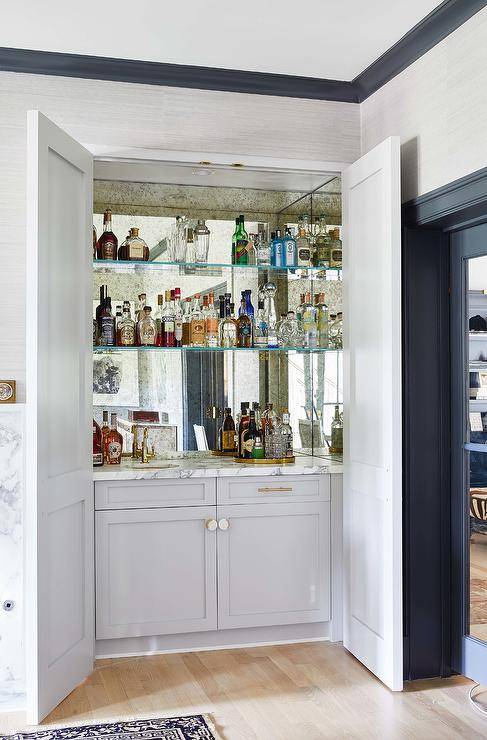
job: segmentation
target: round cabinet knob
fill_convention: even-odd
[[[224,518],[219,520],[218,525],[219,529],[224,531],[228,530],[228,529],[230,525],[228,520]]]
[[[214,531],[217,529],[218,525],[217,521],[214,519],[207,519],[205,523],[206,528],[210,531]]]

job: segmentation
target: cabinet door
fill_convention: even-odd
[[[93,182],[91,154],[36,110],[28,112],[27,165],[26,360],[26,429],[25,452],[27,461],[25,481],[26,671],[27,710],[29,723],[36,724],[92,671],[94,650],[93,495],[92,468],[92,368],[89,350],[92,318],[91,261]]]
[[[393,137],[380,144],[343,172],[344,300],[344,478],[343,500],[344,530],[344,612],[343,645],[394,691],[402,689],[402,514],[401,319],[400,144],[398,137]]]
[[[212,506],[184,508],[101,511],[95,514],[96,560],[96,635],[98,639],[121,637],[159,635],[216,629],[216,508]]]
[[[218,534],[218,625],[220,629],[323,621],[330,619],[330,580],[329,503],[287,504],[259,504],[218,506],[219,529]]]

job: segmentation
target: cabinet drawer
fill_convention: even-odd
[[[183,506],[191,506],[214,505],[216,501],[216,483],[215,479],[192,478],[187,479],[96,481],[95,486],[95,510],[106,510],[140,508],[161,508]]]
[[[271,503],[291,502],[295,500],[303,502],[322,502],[330,500],[330,477],[326,475],[320,475],[288,476],[283,476],[219,478],[217,484],[218,498],[218,504],[237,503],[252,503],[256,502]]]

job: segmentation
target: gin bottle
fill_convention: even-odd
[[[329,345],[329,325],[328,308],[325,302],[325,293],[320,293],[315,299],[315,304],[317,312],[318,347],[323,348],[327,348]]]
[[[268,241],[266,235],[265,227],[263,223],[258,223],[258,239],[256,249],[256,261],[257,265],[270,265],[271,262],[270,257],[270,246]]]
[[[319,222],[318,231],[315,237],[315,254],[316,266],[326,268],[330,268],[331,254],[331,238],[326,229],[326,220],[325,215],[321,214],[319,218]]]
[[[309,267],[312,263],[312,248],[309,236],[309,216],[304,213],[298,227],[298,235],[296,240],[297,258],[297,264],[301,267]]]
[[[286,227],[285,231],[285,235],[283,239],[283,256],[282,261],[284,266],[291,267],[297,266],[297,247],[296,240],[293,235],[291,228]]]

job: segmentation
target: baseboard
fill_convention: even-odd
[[[163,636],[128,638],[119,638],[100,640],[96,641],[95,648],[96,659],[133,657],[162,654],[210,651],[312,642],[328,641],[330,637],[329,622],[298,625],[285,625],[269,627],[247,628]]]

